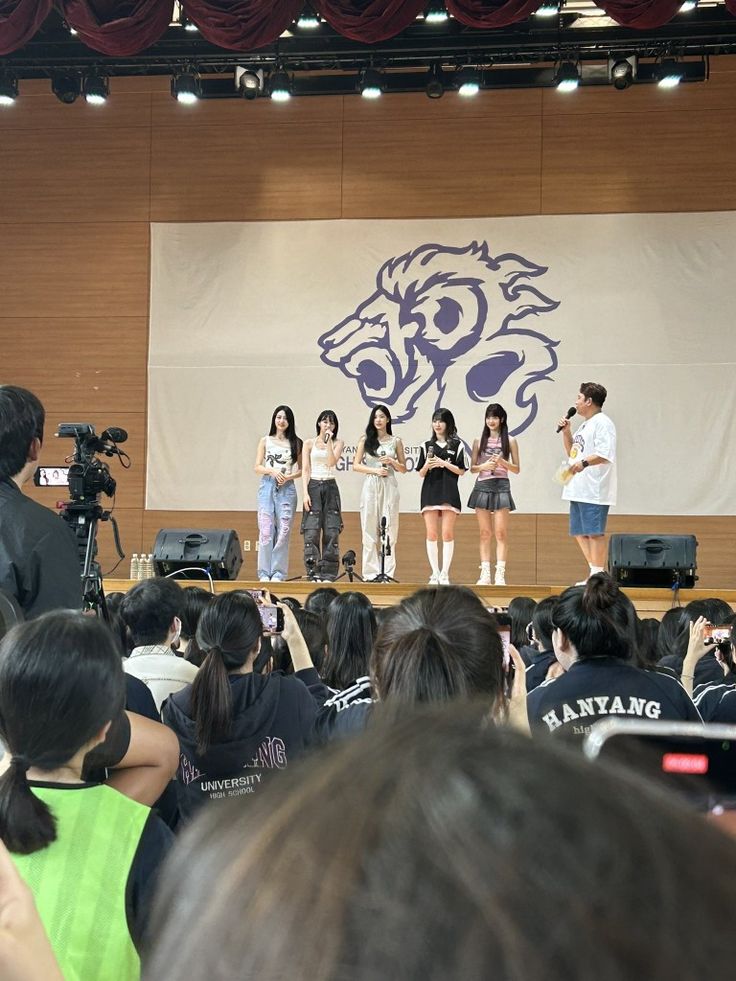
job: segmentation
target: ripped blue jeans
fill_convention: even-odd
[[[257,564],[259,580],[267,578],[281,581],[286,580],[288,565],[289,540],[297,503],[297,493],[293,480],[279,487],[274,477],[262,476],[258,491],[258,509],[257,516],[259,532],[259,546]]]

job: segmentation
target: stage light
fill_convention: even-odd
[[[446,23],[450,18],[443,0],[430,0],[427,6],[425,14],[425,23]]]
[[[468,97],[477,95],[480,89],[480,74],[477,69],[471,66],[466,66],[458,72],[457,79],[457,83],[458,91],[461,96]]]
[[[270,79],[270,97],[273,101],[280,102],[287,102],[291,97],[291,81],[287,73],[282,69],[278,69],[271,74]]]
[[[441,70],[439,65],[436,64],[431,67],[427,73],[427,77],[425,89],[428,98],[433,99],[438,99],[442,97],[444,93],[444,84]]]
[[[621,59],[610,64],[610,75],[613,86],[618,90],[625,90],[632,83],[634,75],[633,67],[630,61],[625,59]]]
[[[236,67],[235,73],[236,87],[242,97],[248,100],[257,98],[263,87],[263,77],[262,72],[258,72],[240,67]]]
[[[301,29],[314,29],[320,26],[320,19],[309,3],[305,3],[297,21],[296,26]]]
[[[200,82],[199,75],[193,70],[188,69],[173,76],[171,82],[171,94],[180,104],[190,105],[196,103],[200,97]]]
[[[680,66],[674,58],[664,58],[656,69],[655,76],[658,81],[658,86],[662,88],[672,88],[678,85],[681,81],[684,74]]]
[[[535,16],[542,18],[548,18],[556,16],[560,11],[560,4],[551,0],[544,0],[535,12]]]
[[[189,18],[183,16],[182,18],[185,31],[192,33],[198,33],[199,29],[197,25]]]
[[[14,104],[18,95],[18,82],[16,76],[5,75],[0,77],[0,106],[10,106]]]
[[[579,86],[580,78],[579,72],[576,64],[571,61],[564,61],[560,65],[555,75],[555,83],[556,87],[559,92],[570,92],[575,90]]]
[[[374,69],[365,69],[361,74],[358,81],[358,90],[363,98],[370,99],[377,99],[382,95],[384,82],[382,74]]]
[[[697,0],[684,0],[678,11],[680,13],[686,13],[691,12],[696,9],[697,5]]]
[[[79,76],[74,74],[57,74],[52,77],[52,92],[63,104],[73,104],[81,93],[81,81]]]
[[[85,77],[83,84],[83,93],[87,103],[93,105],[104,105],[107,101],[109,94],[109,78],[104,75],[89,75]]]

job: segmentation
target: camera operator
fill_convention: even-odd
[[[80,563],[74,535],[67,524],[47,508],[28,498],[21,489],[33,474],[39,458],[43,437],[45,414],[43,406],[37,397],[25,389],[4,384],[0,388],[0,589],[15,597],[28,620],[47,611],[62,608],[81,609]]]

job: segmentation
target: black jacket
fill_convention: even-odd
[[[527,693],[533,690],[545,681],[550,666],[557,661],[553,650],[540,651],[532,650],[530,658],[525,674]]]
[[[178,735],[180,747],[180,762],[177,774],[177,789],[181,818],[188,819],[205,801],[251,795],[257,792],[271,771],[283,769],[307,747],[317,712],[330,693],[313,667],[289,676],[276,672],[266,675],[251,673],[229,675],[233,705],[233,722],[228,739],[209,748],[202,757],[197,753],[195,724],[191,716],[191,684],[171,695],[162,708],[163,721]]]
[[[0,481],[0,588],[16,598],[27,620],[48,611],[66,608],[79,610],[81,606],[81,567],[75,538],[69,526],[55,513],[27,497],[11,479]]]

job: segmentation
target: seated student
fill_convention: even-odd
[[[532,618],[532,636],[537,648],[532,650],[526,670],[526,687],[528,692],[539,686],[547,678],[550,667],[558,663],[553,649],[552,640],[553,625],[552,620],[552,611],[559,597],[555,596],[549,596],[540,601],[536,606]]]
[[[552,733],[582,738],[597,719],[611,715],[622,718],[703,721],[691,700],[677,680],[659,672],[645,671],[634,666],[635,636],[635,612],[630,600],[604,572],[590,576],[585,585],[572,587],[564,591],[552,611],[554,652],[565,673],[556,679],[545,681],[527,696],[529,721],[533,734]]]
[[[376,631],[376,617],[370,600],[362,593],[352,591],[342,593],[333,599],[327,611],[327,651],[321,674],[326,685],[336,694],[341,693],[359,683],[369,690],[368,665]]]
[[[182,589],[181,628],[177,654],[197,667],[201,666],[204,656],[196,643],[196,631],[200,616],[204,610],[214,599],[214,595],[209,591],[197,586],[189,586]]]
[[[320,676],[327,648],[327,636],[324,618],[320,615],[300,608],[296,609],[290,606],[294,613],[299,630],[307,646],[314,668]],[[273,662],[272,669],[280,671],[284,674],[292,674],[294,670],[290,651],[287,642],[282,635],[274,635],[271,640]],[[285,599],[280,600],[285,605],[290,605]]]
[[[513,598],[508,604],[508,614],[511,619],[511,642],[520,653],[524,661],[528,663],[525,654],[528,649],[529,639],[527,632],[527,627],[531,623],[537,603],[533,598],[522,596]]]
[[[730,606],[724,601],[718,598],[709,598],[702,600],[693,600],[680,611],[679,630],[675,638],[672,653],[661,658],[659,662],[660,666],[672,669],[680,677],[690,638],[689,628],[700,616],[715,627],[726,623],[733,614]],[[717,661],[713,650],[709,650],[696,664],[695,685],[711,682],[719,683],[722,679],[723,673],[720,665]]]
[[[474,592],[464,587],[449,586],[442,589],[422,589],[386,611],[375,641],[370,664],[374,695],[380,702],[380,715],[387,717],[401,714],[417,703],[477,698],[485,700],[494,719],[504,720],[509,709],[504,691],[503,650],[495,619]],[[359,699],[346,703],[336,699],[321,711],[316,725],[315,740],[320,741],[333,736],[341,737],[362,730],[377,707],[372,702]],[[525,720],[524,666],[517,651],[512,649],[519,683],[513,692]]]
[[[732,638],[713,644],[704,644],[707,621],[702,616],[690,624],[689,631],[690,638],[682,669],[682,683],[686,690],[693,693],[693,700],[705,722],[736,723],[736,662],[734,656],[733,630],[736,623],[736,616],[732,615],[720,625],[732,627]],[[695,684],[698,663],[709,655],[714,657],[721,670],[721,678],[700,684]]]
[[[180,613],[183,603],[182,590],[174,580],[163,578],[154,578],[141,581],[127,593],[120,606],[120,614],[131,636],[134,646],[128,659],[124,661],[124,669],[144,682],[149,688],[159,711],[164,700],[171,694],[193,681],[197,673],[196,666],[177,656],[171,645],[178,641],[181,629]]]
[[[278,672],[259,674],[252,669],[261,647],[262,623],[254,597],[242,591],[219,594],[201,615],[196,638],[206,656],[193,684],[172,695],[163,707],[163,720],[178,736],[181,750],[177,789],[181,817],[186,820],[206,801],[257,793],[269,771],[284,769],[306,746],[318,707],[329,694],[316,672],[291,610],[283,606],[286,638],[294,664],[295,676],[285,676]]]
[[[309,611],[325,616],[333,599],[340,595],[338,590],[334,587],[328,586],[323,586],[312,591],[307,597],[305,601],[304,608]]]
[[[328,754],[318,754],[274,784],[249,808],[210,808],[176,845],[162,879],[152,923],[153,946],[145,974],[156,981],[206,981],[308,979],[323,981],[591,981],[667,981],[701,979],[725,981],[733,976],[733,946],[725,918],[736,902],[736,850],[732,841],[676,799],[619,770],[590,763],[551,741],[536,744],[504,728],[484,725],[488,708],[466,704],[407,711],[397,725],[374,727]]]
[[[130,980],[139,977],[138,947],[148,920],[148,905],[159,866],[172,840],[171,833],[149,809],[106,785],[85,782],[82,773],[89,750],[101,745],[124,700],[124,678],[119,653],[108,629],[95,618],[61,611],[15,627],[0,643],[0,734],[11,755],[9,768],[0,779],[0,835],[31,892],[66,981],[104,976]]]

